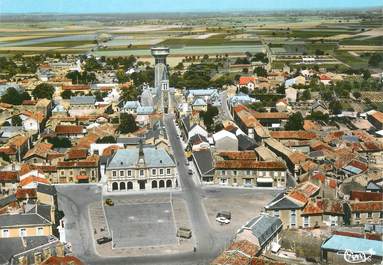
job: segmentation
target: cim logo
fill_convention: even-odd
[[[372,256],[375,252],[371,249],[367,251],[359,251],[353,252],[352,250],[340,251],[336,253],[339,255],[343,255],[345,261],[352,264],[363,263],[371,261],[371,258]]]

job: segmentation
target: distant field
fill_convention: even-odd
[[[368,65],[368,60],[367,58],[363,58],[359,56],[355,56],[350,53],[347,51],[340,50],[336,50],[334,53],[334,57],[353,68],[366,68]]]
[[[328,37],[337,35],[342,34],[351,34],[356,33],[356,32],[348,30],[333,30],[335,31],[327,30],[294,30],[290,31],[286,30],[269,30],[267,31],[257,31],[256,34],[263,36],[283,37],[296,38],[305,38],[324,37]]]
[[[340,42],[341,45],[369,45],[376,46],[383,45],[383,36],[375,37],[368,38],[359,36],[358,38],[353,38],[345,39],[341,41]]]
[[[217,35],[204,39],[195,39],[197,38],[191,39],[183,39],[179,38],[175,39],[171,38],[159,43],[159,45],[164,45],[172,47],[177,46],[205,46],[226,45],[257,45],[261,44],[261,42],[257,40],[235,40],[225,39],[225,35],[223,35],[219,34],[221,35]]]

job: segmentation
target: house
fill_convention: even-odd
[[[250,105],[255,103],[258,102],[255,98],[253,98],[246,94],[241,92],[239,92],[234,96],[229,98],[228,101],[229,105],[231,108],[236,106],[240,104],[246,105]]]
[[[239,80],[239,87],[246,87],[250,90],[248,91],[254,91],[256,82],[256,77],[246,76],[241,76]]]
[[[325,103],[321,101],[317,100],[318,101],[315,101],[313,105],[311,107],[311,112],[319,112],[323,114],[329,114],[329,110]]]
[[[289,117],[288,113],[282,112],[261,112],[251,111],[252,114],[255,119],[258,120],[261,125],[268,128],[277,128],[282,126],[282,123],[287,121]]]
[[[269,214],[280,218],[285,228],[300,228],[304,227],[304,223],[309,219],[302,217],[303,210],[310,198],[317,195],[320,189],[320,187],[310,182],[306,181],[299,184],[295,188],[290,191],[286,193],[282,192],[275,197],[272,201],[265,206],[265,211]]]
[[[17,161],[21,162],[21,161],[23,157],[29,149],[30,147],[30,137],[25,135],[19,135],[10,139],[4,146],[0,147],[0,154],[3,154],[7,156],[13,161]]]
[[[286,183],[286,167],[281,161],[258,161],[254,159],[255,155],[255,151],[249,151],[245,152],[230,152],[220,153],[220,155],[216,157],[215,165],[214,184],[250,187],[256,186],[267,187],[285,187]],[[242,156],[248,153],[253,153],[254,157],[247,158]],[[224,155],[230,153],[229,157]]]
[[[5,192],[9,192],[9,190],[16,190],[18,183],[18,172],[15,170],[11,171],[0,171],[0,191]]]
[[[64,257],[65,253],[65,248],[63,243],[59,241],[56,237],[52,236],[27,236],[23,237],[0,238],[0,264],[12,265],[15,264],[52,264],[50,263],[44,263],[49,261],[54,256],[60,257]],[[57,264],[62,264],[60,263],[54,263]]]
[[[289,87],[285,89],[285,97],[288,99],[289,103],[295,103],[297,98],[297,93],[298,93],[297,89],[290,87]]]
[[[55,132],[57,136],[61,137],[78,138],[82,137],[86,134],[86,130],[83,126],[79,125],[57,125],[55,128]]]
[[[23,160],[24,162],[29,163],[39,164],[43,164],[47,163],[49,159],[49,155],[55,154],[59,154],[59,153],[52,150],[53,145],[48,143],[40,142],[39,142],[31,149],[24,155]]]
[[[56,166],[57,170],[57,176],[53,179],[53,183],[94,183],[99,181],[99,161],[98,156],[89,156],[86,160],[74,161],[59,161]]]
[[[383,128],[383,113],[379,111],[375,111],[368,115],[367,114],[367,118],[370,123],[378,130],[382,130]]]
[[[191,126],[187,133],[187,135],[188,139],[189,139],[195,135],[197,134],[201,135],[206,138],[208,137],[208,133],[202,126],[198,124],[193,124],[195,125]]]
[[[217,152],[228,151],[238,151],[238,140],[236,136],[232,133],[225,130],[221,130],[213,135],[214,145],[215,145],[215,149]]]
[[[124,105],[122,111],[127,112],[125,113],[136,114],[137,112],[137,110],[140,106],[141,108],[141,105],[139,101],[127,101]]]
[[[246,240],[254,244],[259,248],[258,253],[261,253],[275,248],[279,249],[280,247],[279,243],[280,239],[279,235],[282,230],[283,225],[281,220],[277,217],[272,216],[265,214],[259,216],[252,219],[239,229],[236,236],[236,241]]]
[[[0,238],[21,237],[49,236],[52,235],[52,225],[54,222],[54,212],[50,206],[41,204],[38,204],[28,212],[19,214],[6,214],[0,215]]]
[[[95,102],[96,104],[96,98],[93,96],[72,96],[70,99],[70,107],[69,112],[70,116],[77,116],[88,115],[94,112],[95,112],[96,107]]]
[[[324,84],[325,85],[329,85],[332,80],[328,75],[323,74],[321,75],[320,76],[320,82]]]
[[[245,265],[250,265],[252,261],[256,256],[258,254],[259,248],[258,246],[254,244],[247,240],[239,240],[241,241],[236,241],[231,244],[228,248],[211,262],[210,265],[224,265],[228,264]]]
[[[20,118],[22,122],[21,125],[24,131],[35,133],[40,132],[42,123],[45,118],[43,114],[44,113],[39,112],[23,111],[23,112],[14,116],[15,118],[16,116]],[[12,118],[10,118],[6,120],[8,123],[13,125],[12,122]]]
[[[304,208],[301,215],[303,220],[303,228],[313,227],[332,226],[337,226],[343,224],[344,214],[343,204],[340,200],[336,200],[324,198],[317,198],[313,200],[310,200]]]
[[[382,261],[383,257],[383,253],[382,242],[377,240],[372,240],[361,238],[339,235],[332,235],[323,242],[321,246],[321,264],[333,264],[346,265],[356,261],[362,262],[366,264],[378,264]],[[339,253],[346,253],[346,252],[350,253],[350,256],[343,255],[339,255]],[[369,259],[364,261],[364,257]]]
[[[367,224],[371,224],[382,223],[383,221],[383,201],[351,201],[350,203],[351,215],[351,225]]]
[[[193,101],[192,106],[192,110],[199,111],[206,111],[207,109],[207,105],[208,105],[205,100],[206,99],[201,98],[197,98]]]
[[[209,149],[211,147],[207,138],[199,134],[196,134],[189,139],[188,145],[188,149],[193,151],[197,151]]]
[[[288,109],[288,103],[289,103],[287,98],[283,98],[285,99],[280,99],[276,102],[275,106],[278,112],[286,112]]]
[[[164,149],[156,149],[152,147],[144,147],[141,141],[139,148],[118,150],[114,154],[106,166],[107,188],[108,191],[116,191],[125,192],[133,190],[135,191],[144,190],[155,190],[168,188],[176,188],[178,185],[176,173],[176,166],[172,157]]]
[[[36,194],[38,201],[42,204],[49,205],[54,208],[57,209],[57,191],[54,185],[51,185],[39,183],[37,186],[36,190]]]
[[[207,183],[213,183],[214,173],[215,169],[214,168],[214,163],[212,154],[210,149],[203,149],[205,150],[195,151],[192,154],[193,160],[195,164],[200,178],[202,182]]]
[[[80,92],[84,93],[89,91],[91,87],[90,85],[85,85],[79,84],[77,85],[63,85],[62,87],[62,91],[69,91],[67,90],[74,92]]]

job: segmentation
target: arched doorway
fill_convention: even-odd
[[[172,181],[171,180],[167,180],[166,182],[166,186],[167,188],[171,188],[172,186]]]
[[[133,183],[132,182],[128,182],[127,184],[127,188],[128,190],[133,189]]]
[[[165,186],[165,184],[164,180],[160,180],[159,183],[159,188],[164,188]]]
[[[125,190],[126,189],[126,185],[125,182],[120,182],[120,190]]]
[[[159,187],[157,186],[157,182],[158,181],[154,180],[152,182],[152,189]]]
[[[112,189],[113,191],[118,190],[118,183],[117,182],[113,182],[112,185]]]

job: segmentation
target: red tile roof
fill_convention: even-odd
[[[50,182],[47,179],[39,177],[34,176],[31,176],[27,177],[23,179],[19,182],[20,186],[25,186],[27,185],[35,182],[40,183],[48,184]]]
[[[89,90],[90,88],[90,86],[88,85],[63,85],[62,88],[62,90]]]
[[[220,152],[218,155],[222,157],[227,160],[252,160],[257,158],[257,156],[255,152],[253,151],[231,151],[227,152]]]
[[[303,210],[303,215],[308,215],[327,214],[331,214],[342,215],[344,214],[343,207],[341,201],[326,199],[319,199],[316,201],[311,201],[307,204]]]
[[[82,134],[84,129],[84,127],[83,126],[75,125],[58,125],[57,127],[56,125],[55,132],[58,134]]]
[[[374,119],[380,123],[382,123],[383,125],[383,113],[378,111],[375,112],[371,115]]]
[[[383,201],[383,193],[379,192],[373,192],[355,191],[351,191],[350,200],[365,201]]]
[[[76,265],[85,265],[85,263],[81,262],[81,260],[76,257],[72,256],[66,256],[60,257],[56,256],[52,256],[43,262],[42,263],[41,265],[69,265],[67,264]]]
[[[314,139],[318,136],[315,133],[306,131],[271,131],[270,133],[271,137],[278,139],[290,139],[309,140]]]
[[[72,148],[67,152],[66,157],[67,160],[71,160],[86,159],[88,154],[88,150],[86,149],[82,149]]]
[[[18,188],[15,194],[17,199],[32,199],[37,198],[37,196],[36,189],[24,189]]]
[[[253,117],[259,120],[266,119],[288,119],[288,114],[283,112],[260,112],[252,111]]]
[[[15,171],[0,171],[0,182],[10,182],[14,181],[15,182],[17,181],[18,173]]]
[[[270,170],[286,170],[286,167],[284,163],[277,161],[266,161],[244,160],[226,160],[224,161],[216,161],[215,166],[216,168],[221,169],[251,169]]]
[[[255,83],[256,79],[255,77],[243,76],[241,78],[240,76],[239,83],[241,85],[248,85],[250,83]]]
[[[383,211],[383,202],[351,202],[351,206],[352,212],[378,212]]]
[[[320,80],[333,80],[328,76],[323,74],[320,76]]]

